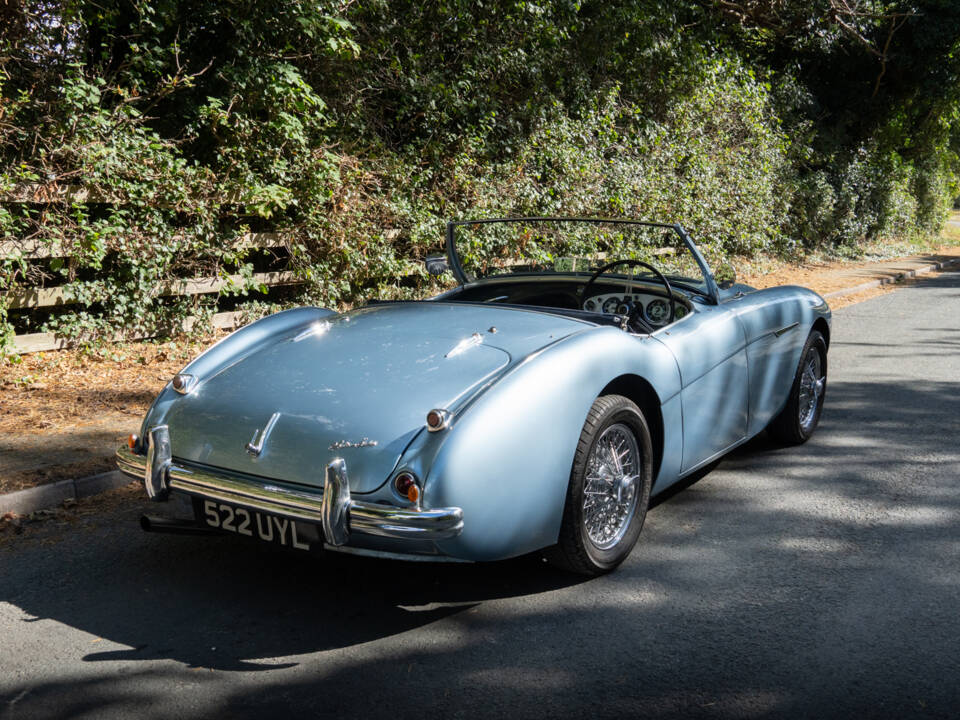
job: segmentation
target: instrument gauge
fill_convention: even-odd
[[[667,323],[669,316],[669,306],[666,300],[660,299],[654,299],[647,304],[644,310],[644,314],[649,322],[655,326],[661,326]]]
[[[618,306],[620,302],[619,298],[615,297],[611,297],[604,301],[602,308],[603,312],[609,314],[615,314]]]
[[[596,311],[596,304],[593,299],[588,299],[584,304],[584,310],[592,312]]]

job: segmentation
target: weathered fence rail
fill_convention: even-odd
[[[21,240],[6,240],[0,241],[0,257],[10,257],[16,255],[28,260],[37,260],[64,256],[68,253],[60,244],[34,239]],[[240,236],[238,240],[231,248],[235,249],[271,249],[283,247],[287,244],[279,233],[261,232],[259,233],[246,233]]]
[[[72,304],[80,302],[70,295],[69,286],[57,286],[49,288],[16,288],[8,292],[8,307],[12,309],[21,309],[44,308]],[[230,275],[221,277],[191,278],[167,283],[158,290],[157,296],[172,296],[193,295],[217,293],[232,286],[242,286],[245,279],[240,275]],[[299,280],[293,271],[273,271],[253,274],[250,279],[254,283],[269,286],[296,284]]]
[[[218,293],[233,286],[241,286],[248,281],[269,287],[293,285],[301,282],[293,271],[255,272],[249,279],[239,275],[185,278],[167,283],[157,289],[158,296],[186,296]],[[16,204],[51,205],[62,203],[120,205],[120,200],[80,185],[33,184],[18,187],[0,196],[0,205]],[[70,284],[48,287],[13,287],[6,290],[4,299],[9,310],[46,310],[81,302],[71,294]],[[36,239],[22,239],[0,238],[0,258],[19,258],[29,261],[41,261],[65,256],[69,252],[62,244]],[[14,337],[13,352],[24,353],[60,349],[67,346],[68,341],[51,333],[25,333]],[[270,250],[285,247],[289,239],[276,232],[248,232],[239,236],[231,249]],[[244,314],[240,311],[215,313],[212,320],[214,327],[227,329],[235,327]],[[237,198],[225,198],[224,204],[238,203]],[[188,319],[184,326],[188,329],[195,323],[195,319]]]

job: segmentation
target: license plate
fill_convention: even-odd
[[[199,515],[207,526],[291,548],[301,550],[318,549],[322,547],[320,529],[315,525],[297,522],[289,518],[274,515],[211,500],[203,500],[198,503]]]

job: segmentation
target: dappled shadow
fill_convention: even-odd
[[[150,403],[157,395],[157,391],[131,388],[104,386],[100,387],[80,388],[72,387],[64,389],[53,387],[46,385],[42,388],[32,389],[29,385],[20,392],[29,393],[34,393],[43,397],[47,402],[54,403],[65,400],[88,405],[93,402],[109,406],[141,405]]]
[[[816,435],[802,447],[782,447],[761,435],[691,481],[657,499],[635,552],[615,574],[588,581],[554,572],[532,557],[491,565],[429,566],[329,557],[321,561],[234,539],[140,535],[129,517],[109,519],[76,540],[0,553],[5,573],[0,598],[13,613],[4,630],[33,623],[38,638],[56,621],[77,636],[67,651],[85,670],[0,680],[0,698],[11,717],[127,716],[148,707],[163,715],[255,717],[288,713],[350,717],[475,716],[893,717],[954,714],[957,701],[960,588],[960,486],[957,479],[960,383],[947,361],[916,355],[918,343],[936,329],[886,330],[876,325],[857,329],[846,315],[837,314],[825,411]],[[885,309],[880,303],[859,310],[864,315]]]
[[[22,413],[14,411],[18,403],[10,402],[10,410],[0,402],[0,418],[5,428],[0,428],[0,492],[40,483],[44,476],[77,478],[75,471],[85,474],[102,470],[104,462],[111,458],[125,435],[139,428],[142,415],[136,408],[145,408],[152,399],[153,395],[136,392],[44,388],[31,393],[32,405],[24,406]],[[84,473],[83,466],[94,460],[100,461],[95,469]]]
[[[124,432],[108,423],[106,425],[86,428],[75,428],[68,433],[33,434],[29,433],[7,434],[0,436],[0,488],[5,487],[14,476],[40,474],[52,470],[70,471],[71,467],[78,468],[94,459],[112,458]]]
[[[960,600],[960,574],[942,552],[960,546],[960,489],[944,473],[944,441],[935,428],[954,423],[959,383],[834,382],[818,434],[802,448],[781,448],[762,435],[653,508],[640,544],[626,564],[610,576],[586,582],[552,570],[531,557],[497,564],[431,566],[329,556],[321,561],[234,539],[139,535],[125,526],[84,540],[85,549],[32,550],[4,560],[40,564],[34,575],[18,568],[0,598],[23,611],[22,623],[57,621],[123,647],[100,648],[96,642],[80,657],[87,663],[138,663],[127,676],[7,685],[5,699],[29,691],[16,705],[29,717],[71,717],[93,708],[123,713],[138,703],[168,703],[165,687],[185,683],[213,704],[215,715],[252,717],[287,710],[366,715],[455,714],[468,706],[477,715],[548,716],[590,711],[592,717],[621,714],[727,716],[809,713],[830,717],[882,702],[883,715],[916,711],[918,698],[939,709],[956,693],[943,681],[959,640],[954,610]],[[245,689],[198,668],[266,673],[267,679]],[[56,578],[55,585],[25,582],[31,577]],[[98,559],[79,563],[91,551]]]
[[[405,632],[497,597],[535,594],[582,581],[542,566],[539,558],[528,558],[482,566],[391,562],[326,553],[322,559],[283,551],[235,537],[181,537],[138,534],[127,516],[123,521],[124,545],[103,548],[107,556],[78,574],[70,557],[45,558],[46,571],[70,586],[69,592],[51,594],[42,585],[9,588],[0,595],[0,601],[12,602],[37,618],[55,618],[92,634],[126,645],[127,649],[110,650],[94,649],[82,659],[90,662],[171,658],[193,667],[227,670],[258,670],[276,667],[247,659],[310,653],[360,644]]]

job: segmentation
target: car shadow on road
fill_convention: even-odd
[[[229,536],[182,537],[139,533],[134,512],[116,518],[117,528],[103,528],[98,538],[77,538],[86,553],[96,553],[95,562],[83,561],[76,545],[47,554],[41,546],[14,561],[36,565],[34,575],[48,582],[5,587],[0,599],[23,609],[22,622],[33,623],[52,619],[124,647],[105,649],[97,642],[82,659],[91,662],[174,659],[189,667],[234,671],[276,669],[280,664],[249,659],[283,657],[354,646],[407,632],[495,599],[543,593],[584,582],[586,578],[563,573],[544,564],[537,555],[504,562],[474,565],[399,562],[325,553],[321,557],[291,552]]]

